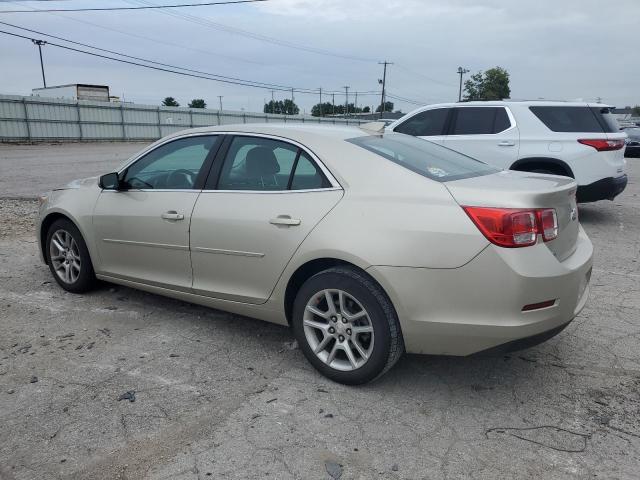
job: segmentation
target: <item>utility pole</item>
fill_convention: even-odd
[[[44,88],[46,88],[46,82],[44,69],[43,62],[42,52],[41,47],[47,43],[46,41],[42,40],[38,40],[32,39],[33,43],[38,46],[41,66],[41,68],[43,83]]]
[[[319,101],[320,113],[320,117],[324,116],[323,115],[322,100],[322,87],[320,87],[319,90]]]
[[[335,115],[335,93],[332,93],[332,115]]]
[[[459,66],[457,72],[460,76],[459,85],[459,95],[458,102],[461,102],[462,98],[462,87],[463,75],[469,72],[469,70],[465,68]]]
[[[355,95],[354,112],[355,113],[357,114],[358,104],[358,93],[356,90]]]
[[[377,63],[384,65],[383,75],[383,79],[378,82],[382,85],[381,102],[381,107],[380,118],[382,118],[386,105],[386,75],[387,65],[393,65],[393,63],[386,61]]]
[[[348,91],[350,87],[348,86],[344,86],[345,90],[345,117],[349,116],[348,115]]]
[[[271,90],[271,114],[275,113],[274,112],[275,105],[274,96],[274,90]]]
[[[219,100],[219,108],[221,112],[223,108],[222,107],[222,100],[223,96],[221,95],[218,96]]]
[[[291,113],[293,116],[294,112],[294,88],[291,88],[291,103],[292,101],[291,109]]]

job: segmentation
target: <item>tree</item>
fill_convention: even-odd
[[[469,80],[465,81],[464,96],[464,101],[473,101],[478,100],[482,101],[495,100],[502,100],[510,97],[509,74],[506,70],[500,67],[495,67],[484,72],[480,71],[472,76]]]
[[[293,101],[289,99],[285,99],[284,101],[280,100],[272,100],[265,104],[263,110],[264,113],[275,114],[296,115],[299,114],[299,108]]]
[[[175,97],[167,97],[163,100],[162,105],[165,106],[179,107],[181,105],[173,98]]]
[[[640,105],[636,105],[632,110],[632,115],[636,117],[640,117]]]
[[[369,106],[365,106],[362,110],[363,113],[370,113],[370,108]]]
[[[188,104],[189,108],[198,108],[205,109],[207,105],[204,99],[194,99]]]
[[[386,101],[384,107],[384,111],[387,112],[392,112],[394,107],[394,103],[389,101]],[[376,112],[381,112],[381,105],[380,105],[376,108]]]
[[[321,104],[319,103],[314,105],[311,110],[311,115],[316,117],[333,114],[333,106],[331,102],[325,102]]]

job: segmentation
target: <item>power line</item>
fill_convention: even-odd
[[[418,72],[412,70],[399,64],[396,64],[396,67],[401,69],[410,74],[427,80],[434,83],[444,86],[449,87],[453,86],[453,84],[446,83],[428,76]]]
[[[186,76],[230,84],[277,91],[293,91],[304,94],[317,94],[317,89],[299,88],[275,84],[271,84],[243,79],[202,72],[177,66],[171,65],[131,56],[112,51],[106,52],[139,60],[148,63],[153,63],[156,65],[149,65],[107,55],[100,54],[52,42],[47,42],[47,44],[52,46],[105,59],[160,71]],[[0,33],[33,41],[37,40],[30,37],[2,30],[0,30]],[[379,92],[371,91],[360,92],[361,95],[377,95]],[[80,44],[93,49],[104,51],[106,50],[86,44]],[[79,44],[79,42],[75,42],[52,36],[50,37],[55,38],[71,43]],[[0,22],[5,25],[7,22]],[[42,33],[44,35],[50,36],[50,35]]]
[[[167,15],[206,27],[250,38],[255,40],[273,44],[280,46],[322,55],[351,60],[366,62],[375,62],[376,59],[344,54],[305,45],[295,42],[291,42],[273,37],[264,35],[219,23],[183,12],[168,11],[158,10],[158,12]],[[142,0],[136,1],[128,1],[128,3],[158,7],[154,2]]]
[[[99,11],[109,11],[132,10],[154,9],[173,8],[194,7],[207,6],[248,3],[265,2],[269,0],[225,0],[225,1],[198,3],[177,4],[167,5],[150,5],[135,7],[100,7],[86,8],[64,9],[43,9],[21,10],[2,10],[0,13],[39,13],[62,12],[76,12]]]
[[[250,81],[235,77],[230,77],[192,69],[164,63],[126,54],[119,52],[68,39],[54,35],[31,29],[6,22],[0,21],[0,24],[9,26],[18,29],[60,40],[66,42],[100,51],[117,55],[124,57],[149,63],[172,68],[186,71],[194,73],[218,77],[230,80],[234,80],[253,83],[271,87],[280,87],[289,90],[291,87],[287,85],[283,85],[254,81]]]

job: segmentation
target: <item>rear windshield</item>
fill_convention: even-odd
[[[392,133],[381,136],[368,136],[352,138],[347,141],[363,148],[410,170],[433,180],[442,182],[484,175],[494,173],[498,170],[484,163],[452,150],[426,140],[403,134]]]
[[[571,106],[530,106],[531,112],[547,126],[551,130],[555,132],[605,133],[611,133],[619,131],[618,125],[609,108],[605,107]]]

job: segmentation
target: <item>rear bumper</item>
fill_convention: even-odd
[[[588,298],[593,246],[581,228],[576,249],[570,257],[560,263],[546,246],[541,244],[521,249],[505,249],[490,245],[468,264],[456,269],[433,269],[379,266],[370,267],[367,271],[379,281],[391,298],[399,315],[406,348],[409,353],[435,354],[465,356],[507,344],[507,348],[517,346],[517,341],[524,345],[536,343],[556,334],[581,311]],[[555,299],[553,306],[522,312],[523,306]]]
[[[602,179],[590,184],[578,186],[577,193],[577,203],[587,203],[605,199],[612,200],[625,189],[628,181],[627,174],[617,177],[610,177]]]

